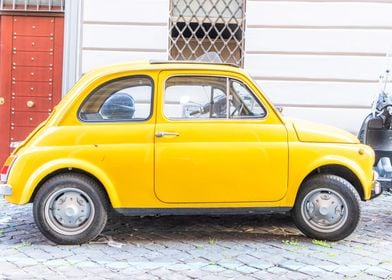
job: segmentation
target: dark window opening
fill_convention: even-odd
[[[230,63],[243,66],[245,21],[245,0],[172,0],[171,4],[169,28],[169,59],[174,60],[194,60],[207,53],[214,52],[218,54],[223,62]]]

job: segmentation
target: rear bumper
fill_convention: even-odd
[[[0,196],[8,196],[12,195],[12,189],[11,185],[7,184],[0,184]]]

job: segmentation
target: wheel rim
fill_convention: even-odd
[[[65,188],[52,193],[48,198],[44,210],[45,219],[53,230],[64,235],[76,235],[81,233],[87,229],[92,223],[95,212],[95,207],[90,197],[84,192],[76,188]]]
[[[346,201],[339,193],[327,188],[319,188],[308,193],[303,200],[301,206],[301,213],[307,225],[316,231],[328,233],[333,232],[341,228],[346,223],[348,216],[348,207]]]

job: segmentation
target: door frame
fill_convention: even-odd
[[[0,95],[4,100],[4,104],[0,106],[0,129],[2,136],[0,139],[0,149],[6,149],[8,154],[10,149],[9,145],[10,135],[10,121],[11,99],[10,95],[11,91],[12,61],[12,48],[6,48],[6,44],[2,43],[12,37],[12,17],[0,15],[0,62],[1,60],[0,69],[0,82],[1,88]],[[0,158],[0,164],[2,164],[4,159]]]
[[[0,132],[1,130],[0,144],[0,166],[6,158],[6,156],[13,150],[10,146],[11,142],[16,140],[11,140],[12,120],[11,116],[12,112],[11,106],[12,100],[11,92],[12,90],[12,83],[13,51],[12,47],[13,41],[13,25],[14,17],[21,17],[23,16],[44,18],[42,17],[59,18],[64,18],[64,13],[60,12],[52,12],[48,13],[40,12],[12,11],[0,11],[0,84],[1,86],[0,97],[4,98],[4,104],[0,105]],[[61,40],[55,40],[53,48],[53,85],[51,98],[53,99],[53,104],[57,104],[61,99],[63,95],[61,86],[62,82],[62,74],[64,67],[63,62],[64,48],[63,50],[64,30],[64,21],[55,20],[54,23],[55,36],[61,37]],[[59,68],[55,66],[60,65]],[[53,94],[58,92],[59,94]]]
[[[63,64],[62,87],[62,96],[64,96],[79,79],[82,74],[80,59],[81,61],[81,54],[82,34],[81,30],[82,20],[82,1],[66,1],[64,16],[64,39]]]

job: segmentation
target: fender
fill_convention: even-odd
[[[338,165],[346,168],[350,170],[358,179],[361,184],[365,199],[369,199],[371,189],[366,187],[371,182],[367,180],[368,176],[360,166],[357,161],[341,156],[331,154],[333,155],[327,155],[320,157],[315,160],[310,162],[309,164],[298,169],[292,173],[293,167],[290,167],[288,194],[287,193],[285,204],[292,205],[294,204],[297,194],[298,190],[305,179],[309,174],[315,170],[324,166],[333,165]]]
[[[49,175],[59,170],[64,169],[78,169],[90,174],[96,178],[104,187],[109,197],[109,199],[113,207],[120,205],[119,198],[115,187],[107,174],[101,169],[87,161],[85,161],[78,159],[57,159],[48,162],[41,166],[33,172],[27,181],[22,193],[20,202],[19,203],[23,204],[29,202],[33,193],[42,180]]]

